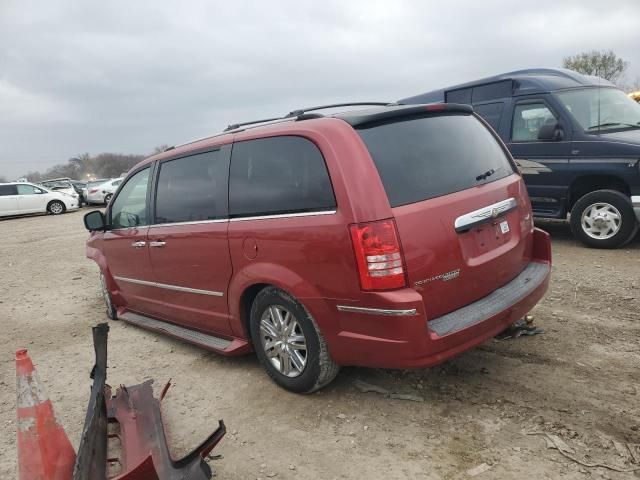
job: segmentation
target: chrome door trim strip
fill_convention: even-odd
[[[130,283],[166,289],[176,291],[220,297],[224,296],[223,292],[204,290],[178,286],[136,279],[118,276],[114,276],[114,279],[125,282]]]
[[[466,231],[477,225],[494,220],[499,217],[517,208],[518,203],[514,197],[493,204],[468,213],[456,218],[454,223],[455,231],[459,233]]]
[[[165,223],[155,224],[149,225],[149,228],[160,227],[169,227],[174,226],[193,225],[203,224],[222,223],[228,223],[229,219],[225,218],[223,219],[204,220],[196,221],[190,221],[170,223]]]
[[[350,306],[342,305],[337,305],[337,310],[342,312],[359,313],[378,315],[397,316],[411,316],[416,314],[417,310],[415,309],[384,309],[361,307]]]
[[[313,216],[328,215],[335,214],[337,210],[329,210],[325,211],[306,212],[279,214],[259,216],[241,217],[231,218],[230,221],[233,222],[254,220],[277,219],[289,218],[302,217]]]

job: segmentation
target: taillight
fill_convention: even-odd
[[[357,262],[361,286],[363,290],[384,290],[401,288],[406,286],[406,280],[401,249],[394,220],[389,219],[375,222],[351,225],[350,231]]]
[[[89,190],[89,193],[95,193],[100,189],[94,188],[93,188]]]

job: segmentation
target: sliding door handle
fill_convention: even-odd
[[[166,242],[164,241],[152,241],[149,243],[150,247],[161,248],[165,246]]]
[[[132,247],[137,248],[142,248],[146,246],[146,241],[136,241],[131,244]]]

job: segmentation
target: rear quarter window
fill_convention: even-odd
[[[502,178],[512,174],[514,170],[502,147],[488,129],[474,115],[447,114],[426,117],[400,120],[394,122],[361,127],[357,130],[367,147],[379,173],[392,207],[413,203],[463,190]],[[490,171],[494,172],[485,178],[478,178]]]
[[[318,147],[308,139],[296,136],[280,136],[234,143],[231,160],[229,186],[229,212],[232,217],[273,215],[278,214],[324,211],[336,208],[336,202],[324,159]]]

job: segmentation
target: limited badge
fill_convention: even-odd
[[[500,226],[502,234],[505,234],[509,232],[510,231],[508,223],[506,220],[502,222],[501,221]]]

